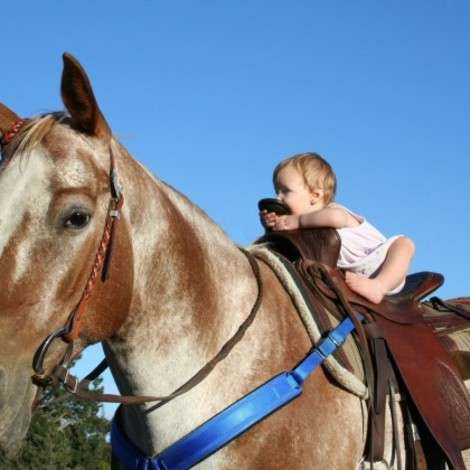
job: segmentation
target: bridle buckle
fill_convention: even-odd
[[[118,176],[117,171],[113,168],[111,171],[111,190],[112,196],[113,198],[118,200],[122,197],[122,193],[123,189]]]
[[[64,388],[69,392],[73,394],[76,394],[78,390],[79,385],[79,381],[74,375],[70,374],[70,373],[69,369],[66,369],[65,375],[62,381]]]

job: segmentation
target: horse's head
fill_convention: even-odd
[[[71,314],[80,302],[93,269],[108,215],[113,189],[110,179],[111,149],[119,152],[110,130],[96,103],[88,78],[76,60],[65,53],[62,81],[62,97],[68,113],[57,113],[20,121],[14,112],[0,104],[0,134],[3,144],[0,166],[0,348],[0,447],[14,452],[27,430],[37,389],[32,382],[32,363],[36,352],[48,334],[67,324]],[[121,234],[118,238],[119,261],[114,261],[110,273],[110,288],[98,280],[96,286],[97,294],[93,293],[74,344],[75,350],[112,335],[122,322],[129,299],[122,284],[132,282],[127,272],[116,272],[130,262],[131,250],[119,250],[126,242]],[[49,372],[61,359],[67,346],[60,338],[51,344],[44,361],[44,372]],[[106,317],[105,311],[114,313]]]

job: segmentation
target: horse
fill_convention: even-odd
[[[23,120],[3,104],[0,108],[0,130],[4,143],[0,171],[0,268],[2,283],[0,302],[0,447],[11,454],[17,451],[27,431],[39,392],[32,365],[41,350],[41,373],[47,377],[64,356],[75,356],[87,346],[101,341],[120,394],[169,396],[209,363],[244,324],[258,297],[261,303],[253,321],[228,352],[201,381],[156,410],[152,403],[123,407],[120,413],[120,424],[133,445],[149,456],[155,455],[276,374],[297,364],[311,348],[310,339],[290,297],[266,262],[257,260],[258,280],[249,257],[205,213],[181,193],[150,173],[127,152],[114,136],[97,103],[88,75],[78,61],[67,52],[63,57],[61,92],[66,112],[51,113]],[[363,399],[337,385],[322,367],[307,380],[302,395],[200,463],[200,468],[234,469],[284,468],[347,469],[357,468],[364,455],[368,412]],[[112,251],[106,281],[96,276],[109,252],[112,237]],[[112,204],[116,196],[126,197],[121,209]],[[111,219],[115,223],[112,236],[104,228]],[[113,468],[123,468],[119,460],[113,457]],[[64,335],[63,324],[74,324]]]

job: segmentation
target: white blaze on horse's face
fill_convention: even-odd
[[[0,403],[6,403],[11,396],[23,397],[29,409],[34,392],[30,382],[32,357],[40,342],[53,330],[63,325],[82,292],[99,240],[109,195],[105,160],[101,166],[96,157],[96,152],[82,136],[63,124],[55,123],[43,141],[24,154],[18,153],[3,162],[0,168],[0,277],[2,285],[0,291],[0,374],[2,378],[0,390]],[[7,415],[20,413],[7,407],[0,410],[0,422],[8,422]],[[57,344],[51,354],[51,364],[64,345]],[[8,371],[20,369],[19,363],[25,364],[24,373],[21,377]],[[26,404],[17,399],[18,408]]]
[[[5,167],[0,176],[0,258],[3,254],[6,247],[15,234],[31,203],[31,199],[34,194],[44,193],[46,169],[44,159],[37,156],[30,165],[25,165],[21,170],[20,158],[14,159],[9,165]]]
[[[35,390],[31,382],[33,354],[41,342],[51,331],[64,325],[70,313],[79,300],[100,239],[109,196],[107,173],[108,157],[98,142],[93,149],[90,139],[86,139],[66,125],[56,122],[40,144],[35,145],[27,154],[17,153],[0,165],[0,345],[0,445],[13,450],[26,430]],[[46,368],[56,363],[66,344],[59,341],[51,348]],[[15,429],[3,426],[14,422]]]
[[[5,166],[0,173],[0,255],[3,285],[4,289],[0,293],[0,305],[6,306],[13,301],[34,313],[34,329],[50,329],[51,315],[62,317],[70,312],[72,292],[79,296],[81,289],[72,290],[76,275],[70,271],[76,264],[72,261],[89,253],[88,245],[98,239],[97,233],[100,223],[95,224],[95,213],[99,207],[99,195],[107,193],[106,170],[95,163],[93,150],[86,140],[77,135],[74,140],[70,138],[74,131],[56,123],[43,144],[36,147],[27,155],[16,155]],[[79,264],[87,266],[86,258]]]
[[[0,137],[4,146],[0,169],[0,434],[0,448],[15,452],[28,428],[36,389],[32,382],[34,354],[49,334],[63,327],[81,299],[96,257],[110,200],[109,185],[111,131],[99,109],[88,79],[80,64],[71,55],[65,54],[61,86],[61,95],[68,114],[58,113],[33,119],[22,120],[14,111],[0,103]],[[76,348],[110,335],[122,320],[118,315],[118,321],[105,319],[96,327],[96,320],[88,329],[82,324],[80,337],[75,344]],[[48,350],[44,365],[44,374],[49,374],[63,355],[66,345],[63,341],[55,341]],[[101,297],[108,307],[114,298],[121,302],[123,297],[119,293],[111,298]],[[96,294],[94,308],[99,309],[100,296]],[[128,250],[127,262],[132,257]],[[89,310],[94,310],[90,301]]]

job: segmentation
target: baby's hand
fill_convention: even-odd
[[[280,216],[273,212],[261,211],[260,216],[261,222],[264,227],[270,230],[278,231],[291,230],[295,230],[299,228],[299,216],[295,215],[286,215]]]
[[[277,231],[290,230],[295,230],[299,228],[299,216],[297,215],[285,215],[281,216],[276,216],[277,219],[275,224],[273,228],[273,230]]]

